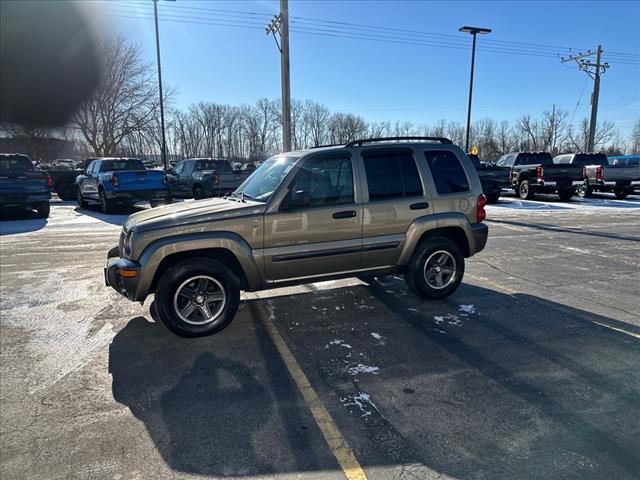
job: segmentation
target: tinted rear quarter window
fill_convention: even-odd
[[[103,160],[100,169],[101,172],[118,171],[141,170],[146,170],[146,168],[141,160],[133,159],[121,159],[117,160]]]
[[[451,151],[427,150],[424,154],[432,174],[436,188],[437,193],[442,195],[445,194],[466,192],[469,191],[469,182],[463,167],[455,154]]]
[[[422,196],[424,192],[416,164],[411,150],[398,150],[366,151],[362,153],[365,169],[370,201],[382,200],[401,197]]]
[[[0,156],[0,170],[5,171],[31,171],[35,170],[33,164],[29,158],[24,156],[18,155],[12,155],[8,156]]]

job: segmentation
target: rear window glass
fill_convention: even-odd
[[[0,171],[34,171],[35,167],[29,158],[24,156],[15,155],[13,156],[0,156]]]
[[[433,177],[437,193],[442,194],[457,193],[469,191],[469,183],[463,168],[455,154],[449,151],[427,150],[425,156]]]
[[[108,160],[102,161],[100,169],[101,172],[117,171],[138,170],[146,170],[146,168],[141,160],[133,159],[120,159],[118,160]]]
[[[370,201],[382,200],[399,197],[422,196],[423,192],[421,181],[415,161],[411,152],[406,150],[386,150],[382,151],[372,151],[363,153],[363,157],[369,193]]]
[[[574,157],[573,164],[582,166],[587,165],[597,165],[606,166],[609,164],[606,155],[602,154],[596,154],[588,155],[582,154],[578,154]]]
[[[518,165],[527,165],[534,164],[549,165],[553,165],[553,159],[549,153],[522,153],[518,155],[516,163]]]
[[[219,160],[198,160],[196,164],[196,170],[219,170],[217,171],[225,170],[229,170],[227,162]]]

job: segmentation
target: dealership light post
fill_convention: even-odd
[[[466,130],[465,152],[469,153],[470,130],[472,95],[473,88],[474,68],[475,61],[476,39],[477,34],[487,34],[491,32],[491,29],[476,27],[464,26],[459,28],[459,31],[471,34],[473,36],[471,66],[469,90],[468,106]]]
[[[160,43],[159,40],[159,29],[157,5],[158,0],[153,0],[154,8],[155,30],[157,57],[158,78],[159,86],[159,100],[161,123],[161,131],[162,141],[161,152],[163,167],[166,171],[167,167],[166,142],[165,135],[165,129],[163,97],[163,93],[161,71]],[[171,2],[176,0],[167,0]]]

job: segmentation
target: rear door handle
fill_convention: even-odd
[[[337,212],[333,214],[333,218],[336,219],[352,218],[356,216],[356,211],[352,210],[347,210],[349,211],[343,211]]]
[[[412,210],[426,209],[429,208],[429,203],[427,202],[421,202],[417,203],[411,204],[409,208]]]

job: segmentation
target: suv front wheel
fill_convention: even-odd
[[[201,258],[182,261],[168,269],[160,279],[155,293],[156,313],[168,329],[181,337],[198,337],[214,334],[225,328],[233,319],[239,307],[240,297],[239,281],[232,271],[222,263],[208,258]]]
[[[464,255],[456,243],[447,238],[436,237],[422,242],[416,250],[410,262],[406,278],[407,283],[414,293],[424,298],[437,300],[445,298],[452,294],[461,283],[464,273]]]

